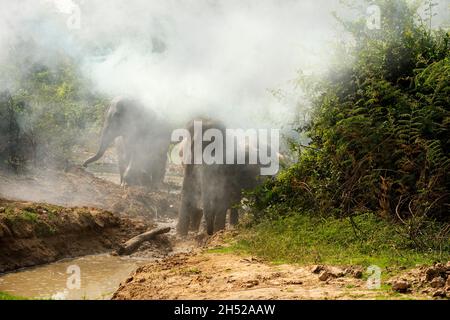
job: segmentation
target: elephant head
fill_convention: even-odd
[[[101,135],[100,145],[95,155],[86,160],[83,164],[84,167],[91,163],[96,161],[102,157],[107,149],[118,136],[132,135],[132,133],[138,125],[135,120],[141,118],[132,116],[136,112],[136,108],[131,104],[136,104],[136,101],[119,97],[112,101],[107,111]]]

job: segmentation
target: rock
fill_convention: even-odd
[[[360,278],[363,276],[363,272],[361,268],[357,267],[350,267],[344,270],[344,272],[345,274],[359,279]]]
[[[249,280],[243,285],[247,288],[251,288],[256,286],[259,285],[259,281],[256,279],[252,279],[254,280]]]
[[[445,298],[446,297],[446,293],[443,289],[439,289],[435,291],[432,296],[435,297],[441,297]]]
[[[0,213],[6,212],[4,211],[6,210],[5,207],[0,207]]]
[[[392,289],[395,291],[403,293],[407,292],[410,289],[411,285],[408,281],[404,280],[397,280],[399,281],[394,281],[392,285]]]
[[[433,266],[428,268],[425,273],[425,280],[428,281],[432,281],[435,277],[444,276],[446,273],[447,267],[445,266],[441,263],[438,263]]]
[[[303,281],[299,280],[289,280],[285,282],[285,284],[292,285],[302,285],[303,283]]]
[[[441,276],[433,278],[430,284],[432,288],[441,288],[445,286],[445,281]]]
[[[125,283],[129,283],[134,279],[131,275],[131,277],[128,277],[125,281]]]
[[[333,275],[329,272],[325,270],[323,271],[319,274],[319,280],[321,281],[325,281],[332,277]]]
[[[449,287],[450,289],[450,277],[448,277],[446,281],[446,287]]]
[[[316,266],[312,266],[311,271],[313,273],[318,274],[325,269],[323,265],[314,265]]]
[[[328,272],[331,273],[332,276],[336,278],[343,277],[345,274],[343,270],[337,267],[330,267],[329,269],[328,267]]]

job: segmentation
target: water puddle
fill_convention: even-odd
[[[20,270],[16,272],[0,275],[0,291],[14,295],[28,298],[55,299],[109,299],[122,281],[123,281],[139,266],[149,262],[149,260],[136,259],[125,257],[114,256],[107,254],[101,254],[63,260],[45,265]]]

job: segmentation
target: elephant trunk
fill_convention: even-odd
[[[109,135],[105,129],[102,134],[100,146],[96,154],[93,156],[87,159],[83,164],[84,168],[85,167],[89,164],[96,161],[102,157],[106,151],[110,144],[111,144],[115,137],[113,137],[110,133]]]

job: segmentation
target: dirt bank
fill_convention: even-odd
[[[32,171],[18,175],[0,172],[0,197],[7,199],[38,202],[45,202],[68,207],[79,206],[86,206],[98,208],[120,214],[148,219],[153,219],[159,216],[177,216],[176,209],[179,195],[174,192],[168,192],[177,187],[167,183],[161,190],[152,190],[136,187],[122,187],[115,183],[98,177],[79,166],[73,166],[64,171],[58,171],[49,169]]]
[[[0,199],[0,272],[11,271],[19,268],[51,262],[64,258],[110,251],[117,248],[121,243],[146,230],[149,226],[141,220],[125,218],[104,210],[85,207],[72,207],[68,208],[42,203],[23,202]]]

